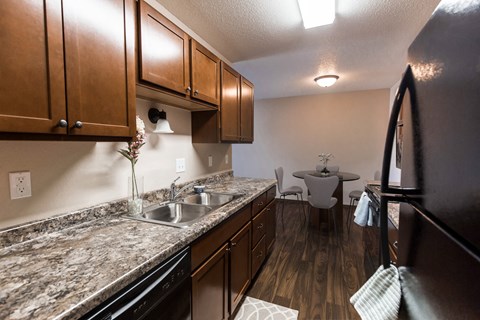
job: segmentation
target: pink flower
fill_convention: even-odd
[[[138,160],[139,154],[140,154],[139,149],[145,144],[146,138],[145,127],[144,122],[140,119],[138,115],[136,117],[136,134],[135,139],[129,142],[126,149],[121,149],[117,151],[128,159],[132,164],[133,167]]]

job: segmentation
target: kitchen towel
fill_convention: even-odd
[[[393,264],[385,270],[382,264],[374,274],[350,299],[350,301],[359,314],[362,320],[393,320],[398,319],[401,297],[401,287],[398,270]]]
[[[369,226],[373,226],[374,222],[373,221],[373,214],[369,204],[371,201],[366,192],[363,192],[360,198],[354,214],[355,219],[354,220],[355,223],[363,227],[364,226],[368,225]]]

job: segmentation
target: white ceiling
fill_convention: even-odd
[[[298,5],[296,0],[156,0],[163,6],[233,63],[235,68],[255,84],[255,97],[258,99],[384,88],[390,88],[398,81],[404,69],[408,47],[433,12],[440,0],[336,0],[336,18],[334,24],[305,30],[302,22]],[[316,76],[331,73],[339,75],[341,79],[331,88],[320,88],[312,81]]]

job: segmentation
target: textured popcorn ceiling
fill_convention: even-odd
[[[296,0],[156,0],[233,63],[235,68],[255,83],[255,95],[257,99],[383,88],[390,88],[398,81],[404,69],[408,47],[433,12],[440,0],[336,0],[336,19],[332,25],[304,30],[298,5]],[[336,84],[329,88],[320,88],[312,81],[317,75],[335,73],[341,77]]]

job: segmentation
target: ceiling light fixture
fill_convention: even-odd
[[[319,86],[324,87],[328,87],[334,84],[339,78],[339,76],[335,75],[323,75],[325,76],[320,76],[315,78],[314,80]]]
[[[170,129],[170,125],[166,117],[166,112],[162,109],[160,112],[158,109],[154,108],[150,108],[148,112],[148,115],[149,119],[152,123],[156,123],[156,127],[154,131],[152,132],[157,133],[173,133],[174,131]]]
[[[311,28],[324,25],[332,24],[335,19],[335,0],[297,0],[299,5],[305,29]]]

